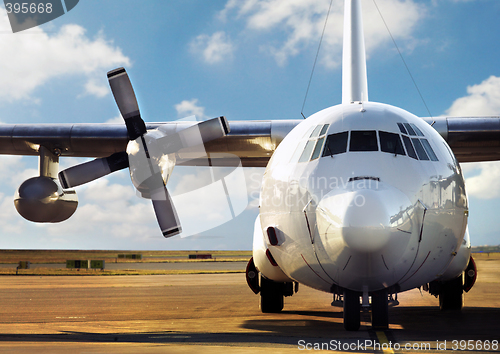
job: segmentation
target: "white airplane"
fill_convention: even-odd
[[[133,184],[143,196],[151,198],[162,233],[166,237],[181,233],[182,229],[166,186],[174,164],[196,165],[208,162],[192,151],[202,145],[211,166],[228,166],[238,157],[243,166],[265,167],[260,200],[260,213],[255,223],[253,254],[247,268],[247,281],[252,290],[260,295],[262,312],[280,312],[285,298],[297,291],[299,283],[330,293],[344,305],[344,327],[348,330],[360,329],[360,310],[371,310],[373,328],[388,328],[388,304],[397,293],[416,288],[422,288],[439,297],[440,308],[444,310],[462,309],[464,291],[470,290],[476,278],[476,269],[471,254],[467,227],[468,205],[464,181],[459,162],[500,160],[500,117],[420,118],[400,108],[369,101],[360,0],[345,0],[342,104],[325,109],[304,120],[228,121],[222,117],[200,123],[144,123],[127,73],[122,67],[108,73],[111,88],[126,126],[108,124],[0,125],[0,154],[38,155],[40,159],[40,176],[25,181],[20,187],[15,198],[16,208],[23,217],[34,222],[61,222],[75,213],[78,204],[74,187],[96,179],[117,170],[129,167]],[[59,172],[58,161],[61,156],[95,157],[95,160]]]

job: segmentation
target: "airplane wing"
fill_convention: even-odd
[[[129,139],[126,126],[122,124],[98,124],[0,124],[0,154],[38,156],[40,145],[59,156],[88,157],[100,158],[109,156],[118,152],[125,151]],[[266,121],[230,121],[230,132],[224,137],[208,142],[204,144],[206,153],[210,157],[212,166],[231,166],[235,157],[240,159],[243,167],[265,167],[272,154],[281,141],[301,120],[270,120]],[[156,129],[161,126],[164,132],[173,133],[192,126],[198,122],[184,122],[153,123],[146,123],[147,130]],[[180,150],[176,155],[178,164],[194,166],[198,164],[205,165],[207,159],[199,160],[191,157],[189,148]]]
[[[437,117],[435,118],[422,118],[428,123],[434,127],[443,137],[448,143],[459,162],[471,162],[494,161],[500,160],[500,117]]]
[[[123,124],[96,124],[0,124],[0,154],[38,156],[40,146],[56,152],[61,156],[86,157],[94,158],[105,157],[124,150],[128,142],[127,129]],[[232,166],[235,157],[240,159],[243,167],[265,167],[274,151],[281,141],[301,120],[260,120],[258,121],[229,121],[230,131],[226,136],[206,143],[205,148],[213,166]],[[459,162],[500,161],[500,117],[437,117],[435,118],[422,118],[436,129],[448,143]],[[174,132],[193,125],[197,122],[168,122],[166,123],[147,123],[147,129],[151,130],[163,126],[163,130]],[[179,151],[176,164],[193,166],[207,163],[189,157],[189,148]]]

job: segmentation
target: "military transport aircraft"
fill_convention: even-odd
[[[229,166],[236,160],[244,167],[265,167],[260,198],[260,214],[255,222],[253,256],[247,267],[247,281],[252,290],[260,295],[262,312],[278,312],[282,310],[285,296],[294,295],[299,283],[333,294],[335,300],[344,306],[344,327],[348,330],[359,330],[361,310],[371,310],[373,327],[388,328],[388,304],[400,292],[420,287],[439,297],[440,309],[462,309],[463,293],[473,286],[476,275],[467,226],[468,206],[464,180],[459,162],[500,160],[500,117],[455,117],[421,118],[394,106],[369,101],[360,0],[345,0],[342,103],[316,113],[304,120],[228,121],[222,117],[203,122],[145,123],[141,117],[131,82],[124,68],[108,72],[109,83],[125,125],[75,124],[0,125],[0,154],[39,155],[40,175],[21,183],[15,198],[15,206],[22,217],[35,222],[60,222],[70,217],[78,207],[74,188],[120,169],[129,168],[132,181],[141,195],[151,199],[161,231],[165,237],[181,234],[182,229],[166,186],[174,165],[193,165]],[[92,161],[59,172],[59,158],[66,156],[95,157]]]

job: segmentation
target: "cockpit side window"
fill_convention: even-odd
[[[377,140],[376,131],[351,131],[351,137],[349,151],[378,151],[378,145]]]
[[[417,135],[412,127],[409,123],[403,123],[404,126],[408,132],[409,135],[411,136],[415,136]]]
[[[321,130],[323,126],[321,125],[317,125],[319,126],[316,126],[312,133],[311,132],[310,138],[313,138],[318,136],[320,131]]]
[[[311,155],[311,153],[315,145],[316,140],[309,140],[306,145],[298,162],[304,162],[309,161],[309,159]]]
[[[428,161],[439,161],[439,160],[431,146],[428,140],[424,138],[425,136],[421,129],[417,125],[413,123],[397,123],[398,127],[402,134],[403,142],[405,146],[408,156],[416,159]],[[410,139],[407,135],[412,136]]]
[[[421,142],[428,155],[432,161],[438,161],[438,159],[431,146],[427,139],[420,139]]]
[[[348,131],[328,135],[322,157],[323,156],[329,156],[347,152]]]
[[[403,139],[408,155],[409,156],[414,159],[418,159],[417,155],[411,142],[410,138],[407,138],[409,137],[402,135]]]
[[[330,125],[328,124],[321,124],[314,127],[311,127],[309,131],[305,136],[307,137],[299,143],[290,161],[292,162],[295,161],[300,152],[300,157],[297,162],[305,162],[316,159],[320,156],[325,140],[325,135]]]
[[[410,124],[411,126],[417,135],[422,137],[425,135],[422,132],[415,124],[411,123]]]
[[[324,124],[320,132],[319,136],[324,136],[322,135],[326,134],[327,131],[330,125],[329,124],[325,124],[325,126]]]
[[[399,128],[401,133],[406,134],[408,134],[406,129],[403,125],[402,123],[397,123],[397,124]]]
[[[412,141],[418,156],[420,160],[429,160],[429,158],[425,150],[422,145],[421,141],[417,138],[412,138]]]
[[[321,149],[322,149],[325,138],[326,137],[321,137],[317,142],[312,155],[311,158],[311,160],[317,159],[320,155],[321,153]]]
[[[379,134],[381,150],[383,152],[391,153],[397,155],[405,155],[404,151],[399,134],[391,133],[387,132],[379,131]]]

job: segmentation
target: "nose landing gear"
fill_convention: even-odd
[[[343,318],[344,328],[348,331],[355,331],[359,330],[360,324],[360,312],[361,308],[360,303],[360,299],[361,293],[345,289],[344,288],[343,295]]]
[[[348,331],[355,331],[359,330],[361,317],[360,314],[361,310],[360,299],[362,293],[345,289],[343,291],[343,314],[344,328]],[[371,293],[371,308],[372,328],[377,329],[387,329],[389,324],[388,317],[389,298],[387,289],[384,289]]]
[[[372,327],[375,329],[387,329],[389,324],[388,317],[388,293],[387,289],[383,289],[372,293]]]

